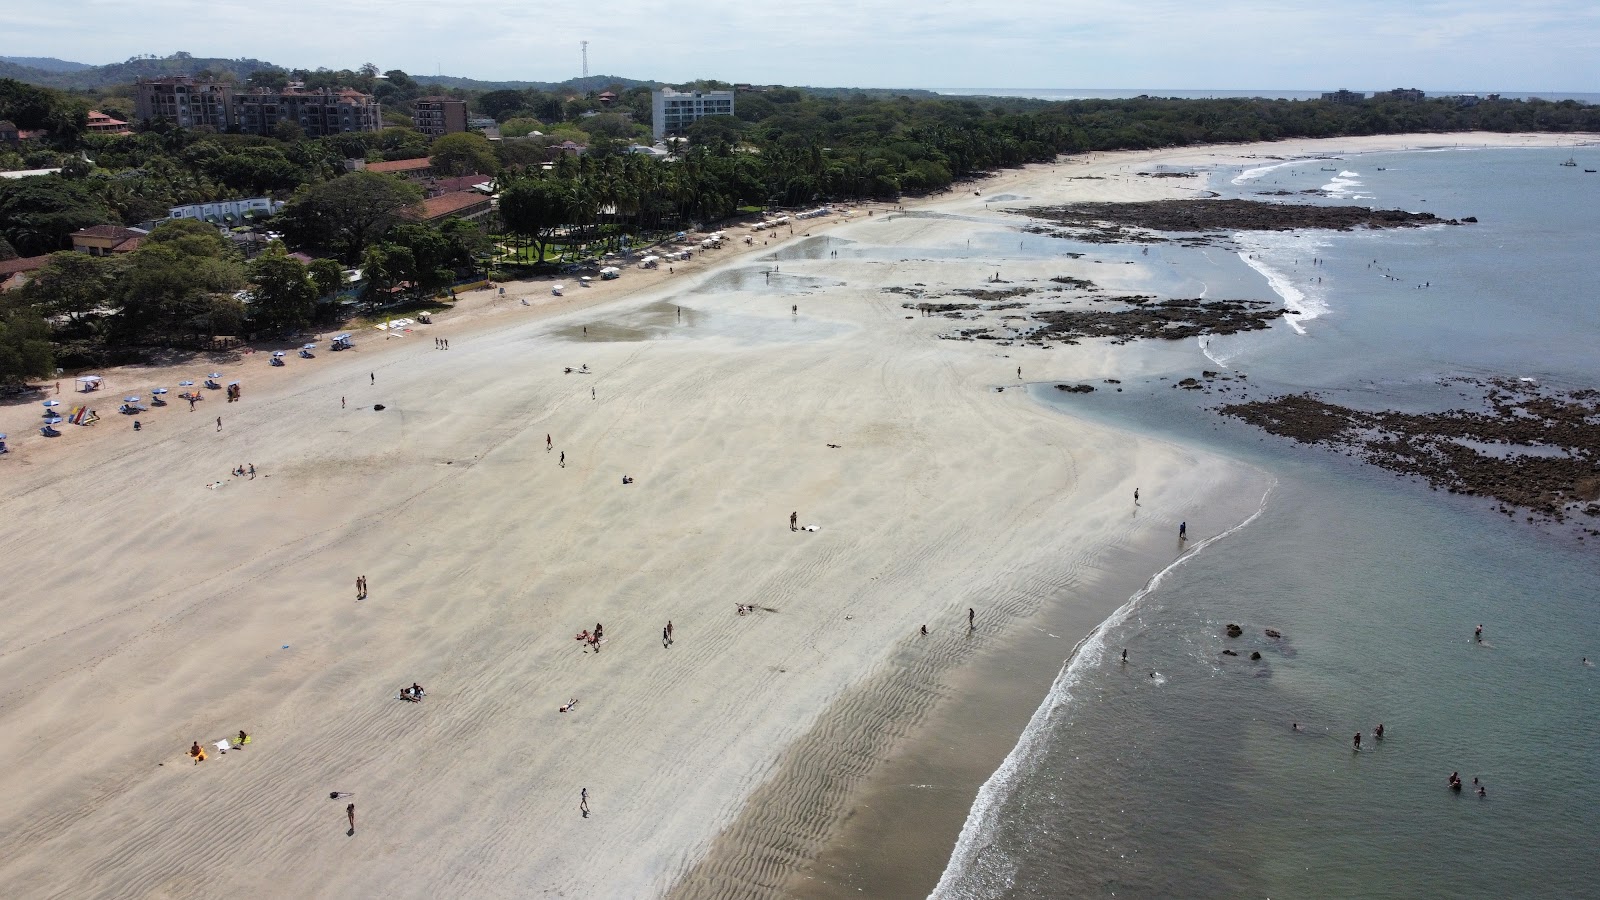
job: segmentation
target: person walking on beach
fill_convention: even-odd
[[[369,373],[370,383],[375,386],[375,372],[371,372],[373,373]]]
[[[969,616],[969,630],[975,630],[975,611],[973,608],[969,608],[968,612]]]
[[[355,832],[355,804],[352,802],[346,806],[347,817],[349,824],[349,829],[346,836],[353,836]]]
[[[792,533],[798,530],[797,519],[798,514],[796,510],[795,512],[791,512],[789,519],[789,526]]]
[[[1017,368],[1017,376],[1021,381],[1022,375],[1022,370],[1019,365]]]
[[[216,428],[217,432],[221,432],[222,428],[222,418],[219,416],[216,421]]]
[[[1186,521],[1180,523],[1179,534],[1180,540],[1186,540]]]
[[[589,816],[588,796],[587,787],[582,787],[580,794],[580,800],[579,809],[585,819]]]
[[[1136,487],[1133,494],[1135,505],[1139,505],[1139,501],[1140,493],[1139,488]]]
[[[1128,652],[1125,647],[1121,652],[1121,663],[1126,664],[1128,660],[1127,658]]]
[[[341,395],[341,409],[346,408],[346,397]]]
[[[920,633],[924,637],[928,635],[928,630],[925,624],[921,626]]]
[[[553,445],[551,435],[547,433],[547,453],[551,451]]]
[[[559,465],[560,467],[564,468],[565,464],[565,455],[563,450],[560,454]]]

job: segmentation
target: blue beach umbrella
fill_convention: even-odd
[[[124,398],[126,403],[138,403],[140,399],[138,396],[128,396]]]
[[[179,386],[186,387],[192,386],[196,383],[191,380],[185,380],[178,382]]]
[[[169,392],[167,388],[161,387],[152,389],[151,393],[154,395],[163,395]]]
[[[61,405],[60,401],[52,399],[53,400],[49,400],[43,401],[43,406],[46,408],[52,408]]]

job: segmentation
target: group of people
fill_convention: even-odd
[[[208,752],[195,740],[189,749],[187,755],[193,760],[195,765],[208,760]],[[242,728],[232,740],[231,744],[227,741],[223,741],[221,745],[227,745],[236,750],[250,743],[252,738]]]
[[[1448,780],[1448,786],[1451,791],[1458,792],[1462,790],[1463,784],[1458,772],[1452,772]],[[1475,776],[1472,782],[1475,789],[1474,793],[1481,799],[1486,799],[1486,787],[1480,783],[1479,778]]]
[[[425,694],[424,688],[419,684],[415,682],[409,687],[403,687],[400,692],[400,699],[411,702],[421,702]]]
[[[603,640],[603,625],[597,622],[596,626],[592,632],[586,629],[580,632],[575,636],[577,640],[586,644],[585,653],[590,646],[598,654],[600,645]]]
[[[247,465],[241,464],[229,473],[236,477],[242,477],[247,475],[253,478],[256,473],[253,463]]]

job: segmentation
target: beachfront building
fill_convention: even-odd
[[[247,219],[268,217],[277,213],[286,204],[264,197],[259,197],[172,207],[169,211],[169,219],[191,219],[224,225],[238,224]]]
[[[466,101],[444,96],[431,96],[414,100],[412,120],[416,131],[434,138],[448,134],[461,133],[467,131]]]
[[[1324,92],[1321,96],[1321,100],[1338,103],[1357,103],[1365,99],[1365,93],[1342,89],[1332,92]]]
[[[291,122],[302,128],[308,137],[322,137],[351,132],[372,132],[380,130],[382,125],[380,104],[370,95],[347,89],[306,90],[301,84],[291,84],[281,90],[259,89],[233,97],[235,119],[240,131],[247,134],[271,135],[281,122]]]
[[[232,88],[230,84],[196,79],[192,76],[183,75],[139,80],[135,86],[135,113],[137,118],[144,121],[164,119],[185,128],[210,127],[223,132],[233,123],[232,104]]]
[[[653,110],[652,125],[655,140],[659,142],[667,135],[681,135],[690,124],[708,116],[733,115],[735,93],[731,91],[704,91],[680,92],[669,88],[653,91]]]
[[[419,219],[430,224],[438,224],[447,219],[456,218],[474,222],[482,222],[489,218],[494,209],[492,197],[475,190],[468,190],[443,194],[423,200]]]

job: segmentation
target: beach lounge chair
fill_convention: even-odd
[[[221,389],[222,385],[214,380],[208,379],[204,382],[204,387],[208,389]]]
[[[61,432],[49,425],[41,427],[40,434],[46,437],[57,437],[61,435]]]
[[[287,365],[281,357],[271,357],[271,365],[275,367],[281,367]]]
[[[299,352],[299,357],[306,359],[310,359],[315,358],[313,353],[306,349],[301,349]]]

